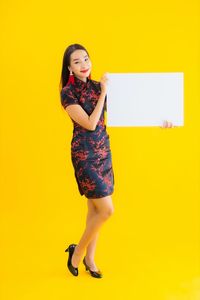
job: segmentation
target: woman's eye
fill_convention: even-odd
[[[75,64],[79,63],[80,62],[75,62]],[[88,58],[84,59],[87,60],[88,60]]]

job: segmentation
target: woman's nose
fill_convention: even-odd
[[[88,68],[88,64],[86,63],[87,64],[84,63],[81,67],[83,68],[81,69],[85,69],[84,70]]]

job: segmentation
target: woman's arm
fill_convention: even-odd
[[[104,74],[101,78],[100,83],[101,89],[101,93],[95,108],[91,114],[90,117],[79,104],[68,105],[65,109],[66,109],[69,115],[75,122],[79,124],[83,127],[89,130],[94,131],[100,118],[104,105],[106,96],[108,78],[106,73],[104,73]]]
[[[96,128],[96,126],[100,118],[102,110],[104,105],[105,97],[106,96],[105,91],[102,91],[99,98],[95,108],[91,114],[90,116],[86,113],[84,109],[79,104],[69,105],[65,108],[69,115],[75,122],[79,124],[83,127],[89,130],[94,131]]]

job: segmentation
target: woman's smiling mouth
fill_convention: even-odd
[[[84,73],[85,73],[89,71],[89,69],[85,70],[80,71]]]

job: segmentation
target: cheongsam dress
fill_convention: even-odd
[[[84,195],[88,198],[101,198],[112,194],[114,190],[114,175],[112,161],[112,155],[111,153],[109,136],[106,130],[104,114],[107,109],[107,94],[106,96],[103,109],[95,130],[89,130],[76,123],[72,118],[73,126],[73,133],[71,143],[71,158],[74,170],[74,172],[80,195]],[[101,87],[100,82],[87,78],[87,83],[74,76],[74,84],[71,83],[62,88],[61,93],[61,103],[65,110],[68,105],[79,104],[89,116],[93,111],[101,93]]]

